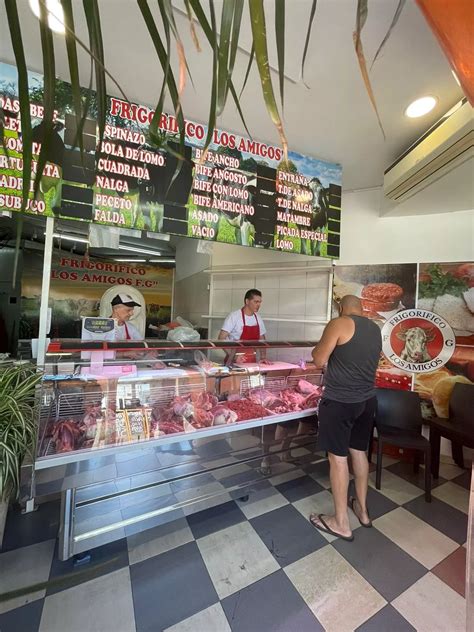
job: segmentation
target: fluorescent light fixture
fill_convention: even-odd
[[[140,262],[140,263],[148,261],[146,259],[142,259],[126,258],[114,258],[114,261],[119,262],[133,262],[137,263]]]
[[[160,263],[175,263],[175,259],[167,258],[164,258],[160,259],[150,259],[149,258],[148,263],[155,263],[153,262]]]
[[[77,242],[89,244],[90,243],[88,239],[87,238],[64,234],[58,233],[53,233],[53,238],[55,238]],[[43,234],[46,235],[46,232]]]
[[[119,250],[123,250],[128,252],[132,252],[142,254],[152,255],[157,257],[162,256],[160,252],[156,250],[146,249],[128,245],[123,244],[119,244]]]
[[[50,29],[58,33],[65,33],[64,18],[64,12],[60,0],[46,0],[46,6],[48,14],[48,24]],[[40,17],[40,5],[39,0],[29,0],[30,7],[35,16],[39,19]]]
[[[426,96],[418,99],[413,102],[407,107],[405,111],[405,115],[410,118],[415,118],[423,116],[433,110],[437,103],[437,99],[432,96]]]
[[[459,79],[455,71],[453,70],[451,70],[453,76],[458,86],[461,87],[461,84]]]

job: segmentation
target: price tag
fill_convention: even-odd
[[[256,388],[265,386],[264,385],[264,377],[260,374],[256,374],[258,375],[250,375],[250,384],[251,388]]]
[[[139,409],[127,410],[126,413],[129,431],[132,440],[139,440],[143,439],[148,438],[148,424],[146,415],[143,409]]]
[[[115,423],[116,441],[117,443],[121,443],[130,440],[129,432],[126,417],[126,412],[123,410],[117,410],[116,413]]]

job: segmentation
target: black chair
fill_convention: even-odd
[[[375,421],[377,432],[377,454],[376,477],[376,488],[381,490],[382,461],[383,445],[387,444],[409,449],[415,450],[414,469],[416,474],[419,470],[421,452],[424,454],[425,474],[425,500],[431,503],[431,448],[430,443],[421,433],[423,422],[421,411],[420,398],[416,392],[387,389],[377,389],[377,411]],[[369,445],[369,462],[371,459],[373,436]]]
[[[430,429],[432,472],[434,478],[439,478],[440,446],[441,436],[451,440],[453,458],[459,467],[464,467],[463,454],[463,446],[474,448],[474,385],[456,383],[452,392],[449,403],[449,419],[436,418],[429,421]]]

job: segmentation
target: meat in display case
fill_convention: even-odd
[[[51,343],[48,349],[44,376],[38,397],[39,422],[36,460],[23,469],[23,497],[30,499],[61,494],[61,518],[58,556],[63,560],[102,545],[233,499],[244,499],[270,482],[266,479],[298,470],[303,458],[312,464],[317,456],[317,408],[321,394],[322,375],[310,361],[314,342],[276,342],[258,341],[254,363],[242,363],[241,358],[248,357],[249,345],[243,342],[200,341],[193,343],[158,341],[114,343],[63,340]]]
[[[277,415],[282,420],[315,414],[321,394],[321,372],[303,358],[297,365],[280,359],[270,362],[238,363],[227,365],[208,358],[212,355],[237,352],[249,343],[222,341],[202,341],[191,343],[171,343],[164,341],[146,343],[82,343],[78,341],[52,342],[48,351],[48,364],[42,386],[37,459],[83,456],[89,451],[117,447],[138,442],[154,440],[174,441],[190,433],[210,433],[238,428],[240,424],[274,422]],[[266,350],[277,349],[284,359],[286,349],[300,347],[309,355],[316,342],[268,342],[259,342]]]

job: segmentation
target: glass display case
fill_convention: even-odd
[[[54,459],[63,463],[87,458],[91,451],[115,450],[127,444],[155,441],[164,442],[179,441],[183,435],[206,436],[239,427],[286,420],[315,414],[321,394],[321,373],[309,361],[314,342],[258,342],[202,341],[181,343],[164,341],[126,342],[119,343],[67,341],[54,341],[49,347],[40,398],[37,452],[38,461]],[[297,364],[285,361],[285,352],[299,350],[300,360]],[[239,357],[249,358],[249,348],[256,349],[254,362],[239,363]],[[278,359],[269,361],[266,356],[271,351],[278,350]]]
[[[204,340],[188,343],[157,341],[114,343],[63,340],[52,342],[48,348],[44,379],[38,391],[39,413],[37,455],[26,484],[29,499],[61,493],[61,519],[58,555],[63,560],[101,545],[233,499],[240,499],[269,483],[266,479],[298,469],[301,476],[301,459],[315,460],[317,431],[316,414],[321,392],[322,375],[310,361],[314,342],[217,342]],[[251,362],[241,362],[254,352]]]

